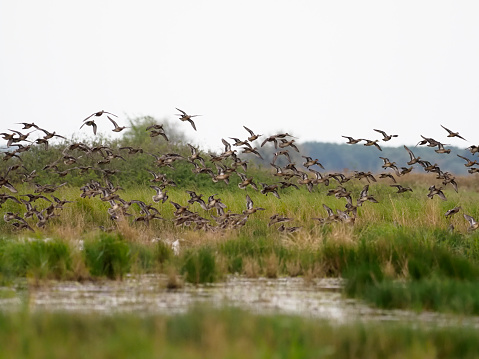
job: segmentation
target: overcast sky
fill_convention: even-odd
[[[415,144],[420,140],[420,134],[463,147],[479,143],[479,1],[300,1],[200,1],[196,0],[154,1],[51,1],[0,1],[0,131],[21,128],[15,122],[34,122],[42,127],[65,135],[90,133],[92,128],[79,129],[85,116],[102,109],[117,114],[119,125],[125,124],[128,117],[146,115],[173,120],[195,144],[221,147],[221,137],[247,137],[243,124],[264,135],[286,130],[297,136],[299,141],[343,142],[341,135],[374,139],[381,137],[373,128],[400,135],[390,145]],[[200,116],[195,119],[198,131],[194,131],[188,123],[177,120],[175,107]],[[440,124],[460,132],[469,142],[447,138]],[[111,134],[111,125],[106,118],[97,120],[101,132]]]

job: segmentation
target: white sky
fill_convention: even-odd
[[[174,120],[197,145],[222,147],[221,137],[247,137],[243,124],[261,134],[272,134],[283,130],[294,134],[302,141],[344,142],[341,135],[374,139],[381,137],[371,129],[376,128],[400,135],[390,145],[416,144],[422,135],[463,147],[479,143],[479,1],[334,1],[304,0],[234,1],[122,1],[0,0],[0,131],[21,128],[15,122],[34,122],[44,128],[66,135],[91,132],[91,128],[79,129],[85,116],[102,109],[119,115],[119,125],[126,124],[127,116],[147,115]],[[189,123],[177,121],[175,107],[203,116],[194,119],[199,132],[193,131]],[[459,132],[471,142],[447,138],[440,124]],[[100,131],[111,134],[109,121],[105,118],[98,121]]]

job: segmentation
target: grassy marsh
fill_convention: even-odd
[[[177,227],[167,220],[172,218],[173,207],[167,203],[161,205],[163,219],[147,226],[125,220],[118,223],[110,234],[100,231],[95,213],[103,211],[104,203],[96,199],[81,199],[85,206],[74,203],[61,212],[62,219],[48,227],[31,235],[27,231],[20,234],[10,233],[0,241],[0,277],[5,284],[20,276],[35,279],[75,279],[79,280],[99,278],[121,279],[126,273],[164,273],[172,276],[179,275],[191,283],[203,283],[219,280],[228,274],[239,274],[254,277],[301,276],[305,279],[319,277],[342,277],[348,280],[344,294],[363,299],[376,306],[387,308],[404,308],[479,315],[479,297],[475,288],[479,278],[479,254],[478,233],[467,231],[467,225],[458,217],[451,220],[444,218],[445,205],[434,200],[420,200],[414,196],[394,198],[395,210],[391,211],[385,200],[377,204],[367,203],[359,209],[357,222],[353,226],[343,223],[318,224],[310,218],[324,215],[320,204],[338,201],[322,193],[292,192],[283,194],[283,200],[251,194],[253,199],[269,210],[255,213],[243,228],[214,232],[195,231],[187,227]],[[272,211],[296,218],[294,224],[302,227],[301,231],[290,234],[279,233],[274,226],[268,227],[268,218]],[[237,190],[230,192],[217,192],[232,211],[240,211],[244,206],[244,191]],[[478,209],[474,206],[475,197],[473,193],[461,203],[471,213]],[[180,190],[172,190],[172,195],[186,203],[187,195]],[[142,199],[149,195],[140,190],[132,195]],[[447,228],[450,222],[455,223],[457,230],[452,232]],[[172,243],[177,240],[179,253],[175,255]],[[73,188],[64,188],[63,193],[66,197]],[[107,217],[103,225],[112,226]]]
[[[7,287],[0,296],[12,296],[8,288],[19,278],[28,278],[27,283],[37,285],[53,280],[122,280],[126,274],[162,273],[168,276],[168,288],[179,288],[184,281],[199,284],[223,280],[229,274],[275,278],[283,276],[303,277],[306,283],[315,277],[345,278],[344,295],[360,299],[379,308],[443,312],[464,315],[479,315],[479,232],[470,231],[463,214],[479,218],[479,183],[475,175],[456,178],[460,190],[456,192],[433,174],[412,173],[397,178],[401,185],[413,187],[414,191],[398,194],[388,178],[370,184],[369,192],[379,203],[366,202],[357,209],[354,224],[338,221],[323,223],[328,214],[323,204],[335,211],[345,207],[346,199],[328,195],[328,191],[341,185],[331,178],[329,186],[315,185],[310,194],[304,186],[280,190],[281,199],[250,189],[238,189],[239,175],[231,175],[230,184],[212,182],[213,175],[192,175],[192,164],[185,160],[192,153],[179,136],[168,143],[158,138],[150,138],[144,128],[155,120],[148,118],[137,124],[121,140],[89,142],[89,146],[109,145],[108,166],[104,167],[106,152],[68,149],[69,142],[48,149],[36,146],[20,155],[25,171],[39,170],[32,184],[23,182],[25,173],[7,168],[13,161],[1,161],[0,170],[19,192],[13,196],[36,193],[39,185],[67,183],[53,192],[57,198],[73,201],[53,210],[46,223],[40,221],[41,214],[53,204],[41,198],[31,203],[37,215],[23,218],[28,205],[9,199],[1,204],[3,214],[17,215],[32,228],[19,230],[7,219],[0,222],[0,285]],[[119,315],[112,317],[21,312],[0,314],[0,357],[200,357],[329,357],[333,358],[442,357],[476,357],[477,335],[471,328],[429,328],[389,323],[336,325],[332,323],[285,316],[258,316],[238,310],[211,310],[203,308],[172,317]],[[207,230],[199,230],[193,225],[175,225],[175,209],[169,201],[152,204],[163,219],[134,221],[146,212],[136,201],[151,203],[155,190],[150,188],[152,177],[148,170],[162,173],[177,186],[166,185],[170,200],[186,207],[190,197],[184,190],[194,190],[205,198],[215,194],[226,206],[226,215],[239,214],[246,210],[246,194],[250,196],[255,206],[265,208],[248,216],[244,226],[222,229],[214,209],[204,210],[195,202],[187,208],[208,221]],[[277,182],[276,171],[250,163],[247,172],[258,183]],[[184,157],[170,168],[159,165],[151,154],[178,152]],[[353,178],[344,185],[355,200],[368,181]],[[98,180],[104,188],[91,198],[81,198],[81,187]],[[267,225],[273,213],[292,218],[281,233],[279,224]],[[443,186],[447,201],[427,197],[430,185]],[[113,221],[110,210],[121,202],[126,203],[128,214]],[[126,145],[141,147],[145,153],[130,155],[118,149]],[[463,211],[447,219],[445,212],[459,205]],[[76,165],[66,165],[67,154],[75,156]],[[110,202],[104,198],[116,194],[124,201]],[[221,166],[232,167],[232,158],[224,158]],[[57,169],[40,170],[51,163],[60,165]],[[290,227],[299,227],[300,231],[288,233]],[[106,175],[105,169],[118,172]],[[83,171],[77,165],[92,168]],[[118,160],[119,153],[128,160]],[[207,164],[216,172],[212,163]]]
[[[397,193],[389,177],[372,183],[356,178],[340,184],[331,177],[328,187],[323,182],[313,186],[311,193],[303,186],[280,189],[280,199],[249,188],[238,189],[239,175],[231,175],[229,184],[213,181],[222,170],[208,161],[210,174],[192,175],[193,164],[185,159],[193,154],[179,136],[168,143],[158,138],[151,138],[144,128],[156,122],[150,118],[137,124],[121,140],[89,143],[91,150],[70,149],[68,141],[47,150],[37,146],[21,154],[24,169],[12,170],[8,168],[14,160],[0,162],[0,170],[19,192],[0,205],[6,221],[0,221],[0,285],[7,287],[0,295],[9,298],[18,278],[27,278],[27,284],[39,285],[52,280],[94,281],[98,279],[121,280],[128,274],[167,274],[167,288],[180,288],[185,281],[198,284],[220,281],[230,274],[252,277],[302,277],[306,285],[311,279],[328,277],[345,279],[344,295],[380,308],[451,313],[464,316],[479,315],[479,232],[472,231],[463,214],[479,218],[479,182],[475,175],[455,178],[459,185],[458,192],[431,173],[413,173],[396,177],[401,185],[413,188],[413,192]],[[102,316],[20,312],[0,314],[0,357],[206,357],[328,357],[332,358],[443,357],[475,357],[478,335],[468,327],[435,328],[386,323],[352,323],[344,325],[287,316],[260,316],[233,309],[211,310],[202,308],[181,315],[136,317],[129,315]],[[177,184],[165,183],[169,198],[209,222],[199,230],[195,224],[175,225],[175,208],[170,201],[151,204],[161,218],[145,220],[146,213],[139,201],[150,204],[155,193],[152,172],[160,173]],[[379,203],[364,202],[358,209],[353,222],[324,220],[329,216],[323,204],[335,211],[344,210],[347,200],[327,193],[342,185],[355,201],[366,184],[370,184],[369,192]],[[226,205],[225,217],[237,214],[245,223],[224,228],[215,209],[204,209],[197,203],[187,204],[190,197],[185,190],[193,190],[205,198],[214,195]],[[46,222],[41,221],[41,214],[51,209],[53,197],[32,201],[31,217],[24,217],[29,204],[17,202],[21,195],[42,193],[41,184],[64,184],[53,192],[58,199],[72,201],[52,210]],[[277,183],[276,170],[250,163],[247,172],[258,183]],[[170,169],[157,161],[159,154],[175,152],[184,156]],[[280,224],[267,225],[273,213],[291,218],[282,232]],[[447,200],[427,197],[431,185],[443,188]],[[265,208],[245,217],[247,194],[257,207]],[[133,155],[120,150],[121,146],[141,147],[145,152]],[[232,159],[224,157],[220,165],[234,172]],[[461,205],[461,212],[447,219],[444,212]],[[30,183],[22,182],[34,168],[38,176]],[[18,230],[11,217],[32,227]],[[128,214],[112,218],[121,204]],[[93,197],[80,197],[89,188],[95,189]],[[272,146],[264,152],[265,158],[272,158]],[[299,177],[313,176],[303,169]],[[299,154],[293,154],[297,163],[303,162]],[[105,144],[109,150],[92,149]],[[298,232],[288,232],[293,227],[299,227]],[[78,163],[67,164],[71,157]],[[47,166],[57,163],[57,170]]]
[[[0,346],[2,350],[0,357],[73,358],[103,358],[107,357],[124,358],[132,357],[193,358],[201,357],[216,358],[397,358],[448,358],[452,357],[477,358],[477,343],[479,336],[478,331],[468,327],[432,328],[420,325],[414,327],[393,323],[336,325],[332,323],[289,316],[268,316],[254,315],[235,309],[214,310],[198,308],[185,314],[170,316],[153,316],[143,317],[129,315],[105,316],[38,313],[0,313]]]

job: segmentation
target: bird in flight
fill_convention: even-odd
[[[37,129],[39,129],[37,125],[32,122],[33,123],[16,123],[18,124],[22,124],[24,127],[21,129],[29,129],[33,127]]]
[[[182,121],[186,121],[190,122],[190,123],[195,131],[197,130],[195,124],[191,118],[194,117],[201,116],[199,115],[189,115],[184,111],[178,108],[176,108],[177,110],[181,112],[181,114],[176,114],[181,117],[179,119]]]
[[[399,136],[397,135],[389,135],[385,132],[381,130],[375,129],[373,130],[380,133],[383,135],[383,139],[381,140],[386,141],[388,141],[392,139],[390,138],[397,137]]]
[[[456,206],[458,207],[454,207],[454,208],[449,210],[445,213],[445,217],[449,217],[457,213],[462,209],[461,206]]]
[[[102,110],[97,112],[96,112],[92,114],[82,121],[87,121],[89,119],[94,116],[99,117],[103,115],[104,114],[108,114],[113,116],[118,117],[118,116],[112,113]]]
[[[367,142],[363,145],[366,146],[374,146],[381,151],[382,151],[381,147],[377,144],[378,140],[375,140],[361,139]]]
[[[349,136],[341,136],[348,139],[348,142],[345,143],[349,144],[354,144],[358,143],[363,140],[361,139],[355,139]]]
[[[80,128],[80,130],[83,126],[87,125],[88,126],[92,126],[94,135],[96,135],[97,131],[97,126],[95,122],[93,121],[95,120],[87,120],[89,121],[85,121]]]
[[[118,124],[109,116],[106,117],[111,121],[114,126],[113,132],[119,132],[125,129],[127,127],[125,126],[121,126],[123,127],[118,126]]]
[[[416,157],[412,151],[406,146],[404,144],[404,147],[408,153],[410,157],[410,161],[406,163],[409,165],[412,165],[419,162],[420,161],[420,157]]]
[[[468,231],[471,231],[476,229],[479,228],[479,222],[476,222],[474,218],[464,213],[463,215],[465,219],[469,222],[470,226],[469,225]]]
[[[450,130],[442,125],[440,126],[443,128],[449,133],[447,137],[457,137],[462,139],[466,141],[467,141],[466,139],[459,135],[459,132],[454,132]]]
[[[248,137],[248,141],[252,142],[253,141],[260,137],[262,135],[256,134],[250,129],[245,126],[243,126],[245,129],[246,130],[250,133],[250,137]]]

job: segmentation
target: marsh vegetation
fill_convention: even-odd
[[[97,358],[112,357],[118,358],[137,357],[195,358],[199,357],[218,358],[260,358],[269,357],[292,358],[448,358],[452,357],[469,358],[477,357],[478,332],[468,327],[431,328],[418,324],[413,329],[410,325],[380,323],[372,324],[357,323],[345,325],[328,322],[281,315],[277,316],[256,315],[236,309],[215,310],[207,309],[197,309],[185,314],[169,316],[136,316],[124,314],[115,316],[75,315],[66,316],[61,314],[43,313],[24,315],[0,313],[0,345],[4,357]]]
[[[477,175],[456,176],[442,172],[438,166],[417,166],[412,174],[407,167],[394,168],[393,162],[382,160],[389,176],[357,171],[338,173],[309,171],[310,163],[300,170],[291,163],[304,160],[299,154],[275,152],[269,142],[278,142],[286,147],[294,145],[285,134],[267,137],[262,155],[277,163],[271,168],[247,159],[255,155],[253,147],[237,157],[229,142],[222,140],[226,150],[221,154],[205,153],[185,143],[185,139],[168,124],[159,125],[151,117],[133,121],[123,137],[113,140],[99,136],[92,141],[72,139],[43,146],[43,142],[26,150],[7,152],[0,166],[5,192],[1,195],[4,220],[0,222],[0,285],[15,286],[18,278],[27,278],[30,286],[54,280],[68,281],[122,280],[127,275],[158,274],[167,276],[167,288],[179,288],[185,282],[197,285],[222,281],[229,275],[257,278],[300,277],[306,283],[319,278],[343,278],[345,283],[343,294],[379,308],[479,315],[479,249],[476,219],[479,213]],[[417,331],[418,337],[411,340],[411,330],[403,327],[369,328],[371,341],[361,346],[365,328],[353,324],[327,347],[312,341],[319,336],[331,339],[325,332],[340,332],[336,327],[324,329],[318,323],[310,322],[296,336],[285,338],[289,353],[278,340],[283,325],[296,332],[300,320],[288,317],[266,318],[273,341],[255,343],[252,357],[278,350],[285,355],[300,356],[319,350],[332,357],[361,357],[375,346],[372,356],[385,357],[383,348],[406,346],[400,353],[419,355],[432,346],[442,356],[452,352],[468,355],[475,334],[449,336],[447,343],[440,341],[453,330]],[[171,318],[160,317],[137,319],[125,315],[113,325],[111,335],[124,336],[117,324],[127,322],[141,333],[144,327],[164,328],[155,333],[164,341],[169,341],[171,331],[163,331],[175,322],[202,327],[208,324],[202,311]],[[211,329],[233,347],[249,342],[264,329],[260,319],[247,314],[239,324],[248,328],[248,333],[234,338],[227,322],[234,316],[244,316],[235,311],[213,312],[207,314],[218,318],[218,325]],[[55,315],[20,316],[5,314],[5,321],[50,328],[50,320],[61,325],[99,326],[110,325],[106,319],[72,317],[72,323]],[[147,334],[143,339],[147,353],[177,353],[172,346],[158,347]],[[192,356],[205,339],[184,332],[184,344],[192,348]],[[340,350],[340,342],[349,342],[347,352]],[[9,347],[16,355],[21,348],[13,343]],[[25,340],[30,340],[36,329],[25,333]],[[411,188],[401,193],[400,188]]]

